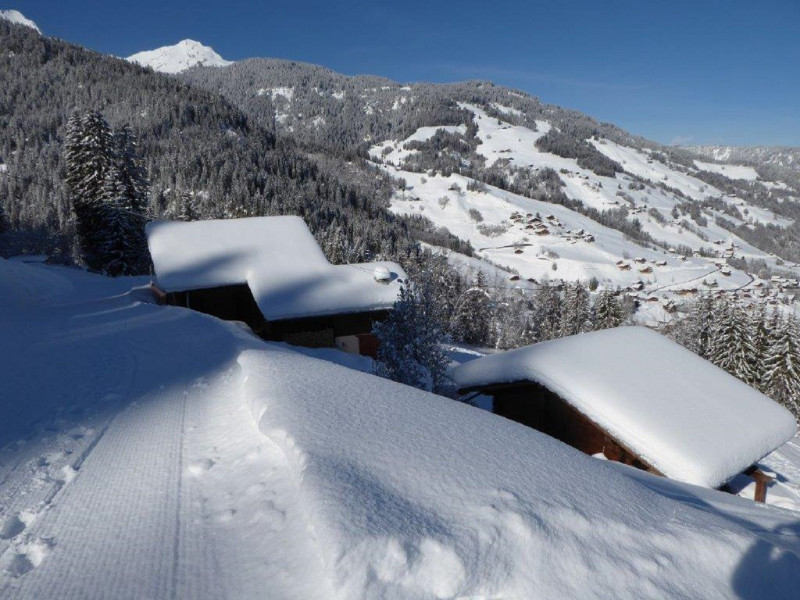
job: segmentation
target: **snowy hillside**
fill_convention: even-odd
[[[800,582],[800,536],[795,515],[716,492],[674,483],[591,459],[537,432],[476,409],[259,341],[235,326],[184,309],[152,305],[136,279],[110,280],[75,270],[0,261],[0,290],[17,289],[16,302],[1,294],[0,346],[3,418],[0,422],[0,596],[17,598],[168,597],[375,598],[524,598],[791,597]]]
[[[31,20],[27,18],[17,10],[10,9],[8,10],[0,10],[0,19],[3,19],[13,23],[24,25],[33,29],[40,34],[41,32],[37,25]]]
[[[574,207],[538,200],[489,185],[455,173],[448,175],[418,168],[424,141],[432,138],[437,127],[425,127],[403,140],[387,140],[370,148],[371,159],[388,174],[406,182],[406,187],[395,193],[391,209],[400,214],[420,214],[471,243],[481,258],[518,274],[523,279],[587,280],[595,276],[606,287],[631,286],[642,301],[653,297],[661,308],[670,308],[676,299],[708,291],[728,290],[745,297],[771,301],[788,298],[779,287],[768,293],[757,275],[726,264],[729,260],[761,264],[800,275],[799,267],[761,250],[719,224],[721,218],[728,222],[785,228],[794,221],[719,188],[700,178],[702,170],[734,180],[755,181],[758,176],[751,167],[718,165],[699,161],[691,168],[670,161],[654,150],[631,148],[605,138],[588,140],[595,149],[621,166],[623,172],[609,177],[580,166],[575,158],[565,158],[539,149],[536,142],[554,127],[545,120],[536,120],[536,130],[504,120],[508,110],[499,110],[500,118],[475,105],[463,104],[473,117],[477,142],[475,153],[488,166],[507,170],[512,178],[521,172],[554,176],[566,197],[575,203]],[[602,211],[622,215],[630,223],[636,222],[646,238],[638,240],[602,222]],[[437,131],[453,133],[458,128],[444,125]],[[659,320],[667,315],[657,309],[654,314]]]
[[[725,162],[732,161],[743,161],[755,164],[771,164],[779,166],[796,168],[800,161],[800,148],[784,147],[751,147],[717,146],[689,146],[688,148],[698,153],[709,157],[717,161]]]
[[[176,74],[196,66],[221,67],[231,65],[232,61],[226,61],[210,47],[193,40],[187,39],[172,46],[166,46],[153,50],[140,52],[129,56],[127,60],[144,66],[148,66],[157,71],[170,74]]]

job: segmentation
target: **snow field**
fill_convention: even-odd
[[[72,270],[22,265],[31,274],[45,271],[73,284],[70,296],[53,296],[51,306],[2,304],[8,319],[0,320],[0,397],[5,413],[0,432],[0,598],[206,598],[263,596],[273,598],[422,598],[683,597],[724,598],[761,594],[784,598],[800,584],[800,544],[796,516],[716,493],[706,496],[662,479],[641,481],[522,426],[454,402],[299,354],[284,346],[263,343],[235,326],[187,310],[144,303],[128,292],[132,280],[109,280]]]

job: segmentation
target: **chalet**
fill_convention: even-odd
[[[265,339],[312,347],[337,347],[346,351],[374,355],[378,344],[371,333],[373,323],[385,318],[397,298],[405,274],[396,263],[387,262],[341,265],[330,264],[302,219],[293,215],[189,222],[154,222],[147,225],[147,239],[155,270],[155,286],[168,304],[186,307],[225,319],[245,322],[257,335]]]
[[[536,429],[588,454],[620,462],[673,479],[710,488],[726,489],[727,483],[744,472],[756,480],[756,497],[763,499],[767,481],[753,465],[796,433],[796,419],[784,408],[726,372],[652,330],[640,327],[623,327],[572,336],[483,357],[456,367],[452,373],[461,393],[481,393],[493,397],[493,412]]]

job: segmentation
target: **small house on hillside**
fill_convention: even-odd
[[[598,455],[684,482],[719,489],[743,471],[758,480],[756,498],[764,496],[766,488],[760,474],[752,465],[796,434],[796,422],[791,413],[756,390],[656,332],[642,327],[622,327],[563,338],[477,359],[455,368],[453,376],[462,393],[479,392],[493,396],[493,412],[534,428],[591,455]]]
[[[345,351],[374,355],[378,345],[371,332],[373,323],[384,318],[397,299],[401,282],[406,276],[398,264],[389,262],[337,265],[330,264],[303,220],[295,215],[187,222],[154,222],[147,225],[147,239],[156,274],[156,285],[163,293],[167,303],[190,308],[228,320],[244,321],[257,334],[265,339],[312,347],[338,347]]]

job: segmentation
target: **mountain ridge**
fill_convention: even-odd
[[[224,67],[234,63],[224,59],[210,47],[191,39],[184,39],[176,44],[162,47],[152,50],[139,52],[127,57],[128,61],[152,68],[156,71],[169,74],[176,74],[197,66],[212,67]]]

